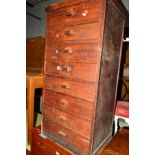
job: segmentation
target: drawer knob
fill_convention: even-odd
[[[55,53],[58,54],[59,52],[59,50],[56,50]]]
[[[70,88],[70,84],[62,84],[61,86],[62,88],[69,89]]]
[[[47,148],[39,143],[37,143],[41,149],[44,149]]]
[[[60,131],[58,131],[58,134],[61,136],[66,137],[66,134],[64,132]]]
[[[72,70],[70,66],[58,66],[55,68],[59,71],[65,71],[70,72]]]
[[[65,31],[65,35],[71,36],[69,35],[74,35],[74,31],[72,30],[67,30],[69,31]]]
[[[60,121],[66,122],[67,120],[67,118],[66,117],[61,115],[59,118]]]
[[[76,14],[73,10],[69,10],[68,12],[67,10],[66,16],[68,17],[72,17],[76,15]]]
[[[60,35],[58,34],[56,34],[56,38],[59,38]]]
[[[61,104],[65,106],[69,103],[65,100],[63,99],[61,99],[60,101],[60,105]]]
[[[60,50],[55,50],[55,53],[58,54],[60,53],[65,54],[72,54],[73,52],[71,48],[65,48],[64,51],[60,52],[58,51]]]

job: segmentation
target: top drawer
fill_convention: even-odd
[[[68,7],[62,8],[55,10],[53,10],[47,14],[47,24],[48,26],[61,27],[67,25],[71,25],[79,23],[84,23],[97,19],[101,16],[101,9],[99,9],[101,5],[100,6],[100,2],[96,1],[98,2],[85,2],[74,5]]]

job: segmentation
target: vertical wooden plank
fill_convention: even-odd
[[[120,14],[116,8],[111,4],[113,3],[108,2],[107,5],[105,24],[105,27],[103,39],[103,45],[102,58],[100,66],[100,75],[98,93],[98,98],[96,112],[96,117],[94,127],[94,137],[93,150],[94,152],[109,141],[111,137],[112,133],[113,116],[113,112],[115,104],[117,89],[120,61],[121,55],[121,51],[124,28],[124,19]]]

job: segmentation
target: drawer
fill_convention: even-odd
[[[46,47],[45,58],[46,59],[55,59],[60,60],[58,59],[63,59],[76,62],[77,61],[82,60],[86,60],[93,61],[97,62],[98,56],[100,53],[101,49],[98,44],[51,44],[53,45],[49,45]]]
[[[53,42],[60,42],[62,43],[66,41],[78,41],[83,42],[83,40],[89,40],[98,41],[99,38],[101,34],[100,31],[100,23],[98,22],[93,22],[95,23],[81,24],[83,25],[69,26],[64,28],[60,28],[56,29],[56,28],[51,29],[47,28],[46,38],[47,46],[51,44]]]
[[[89,147],[90,143],[89,140],[86,139],[65,128],[63,128],[63,127],[51,122],[51,121],[43,119],[44,120],[43,123],[43,133],[48,133],[49,136],[50,134],[52,138],[54,137],[57,141],[66,147],[67,147],[75,151],[75,150],[79,150],[83,153],[81,154],[87,154],[89,151]]]
[[[58,154],[63,155],[72,155],[74,154],[67,149],[54,142],[47,138],[46,139],[42,137],[39,135],[40,133],[41,132],[37,133],[35,132],[37,131],[33,131],[36,129],[33,129],[32,140],[31,155],[60,155]]]
[[[70,95],[74,97],[76,97],[90,101],[94,101],[95,97],[95,87],[96,87],[95,83],[78,82],[69,80],[62,78],[58,78],[54,77],[44,76],[44,88],[47,89],[48,89],[65,94]]]
[[[98,19],[101,17],[101,9],[99,9],[101,6],[101,2],[98,0],[95,1],[97,2],[85,2],[74,5],[67,7],[61,8],[56,10],[52,10],[52,12],[48,12],[47,17],[47,24],[48,26],[61,27],[66,25],[83,23]]]
[[[31,151],[32,152],[27,155],[48,155],[42,152],[40,152],[40,147],[38,150],[38,147],[34,145],[31,147],[33,147]]]
[[[39,155],[39,153],[43,155],[44,155],[48,154],[48,150],[49,148],[48,144],[47,144],[45,139],[44,139],[39,135],[37,135],[33,133],[32,136],[32,150],[31,148],[32,155],[37,155],[35,154],[37,151]]]
[[[47,103],[46,104],[54,107],[62,111],[68,112],[69,113],[78,117],[89,121],[92,120],[93,106],[94,103],[92,102],[90,102],[73,97],[67,95],[63,95],[59,93],[53,92],[55,91],[44,90],[43,93],[43,103]]]
[[[47,120],[51,120],[51,121],[64,127],[75,132],[80,135],[88,139],[90,139],[90,133],[91,127],[91,123],[87,121],[81,119],[65,112],[58,110],[52,107],[45,104],[43,104],[43,117],[49,119]]]
[[[44,74],[48,74],[57,75],[63,77],[71,78],[75,79],[79,79],[92,82],[95,81],[96,81],[97,64],[83,63],[74,63],[58,61],[45,60],[45,69]]]

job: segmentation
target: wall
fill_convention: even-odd
[[[28,7],[26,8],[28,12],[29,12],[41,18],[41,20],[36,19],[30,16],[31,15],[26,15],[26,37],[28,38],[38,36],[44,36],[45,32],[46,20],[46,16],[45,9],[49,4],[60,1],[61,0],[49,0],[46,2],[38,4],[33,7]],[[129,0],[122,0],[123,3],[127,9],[128,11],[129,9]],[[126,22],[127,24],[125,25],[128,25],[128,22]]]
[[[50,4],[54,2],[58,2],[60,0],[48,0],[47,2],[41,3],[36,5],[32,7],[27,7],[26,10],[27,12],[31,13],[36,16],[40,18],[41,18],[41,20],[35,19],[36,18],[29,16],[31,15],[26,15],[26,37],[28,38],[38,36],[44,36],[45,32],[46,21],[46,17],[45,8]]]

